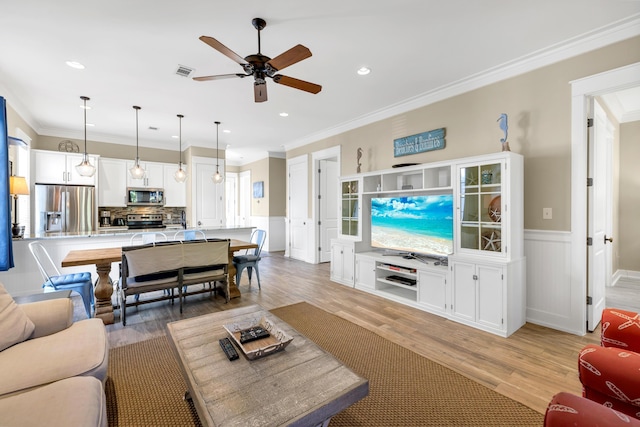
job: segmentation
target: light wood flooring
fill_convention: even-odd
[[[268,309],[303,301],[310,303],[371,330],[386,338],[452,369],[498,392],[514,399],[542,413],[553,395],[561,390],[581,395],[581,386],[577,376],[577,354],[585,344],[599,342],[599,331],[580,337],[528,323],[510,337],[506,339],[462,325],[431,314],[329,281],[329,264],[315,265],[285,258],[282,253],[265,254],[260,264],[262,290],[258,289],[255,277],[250,288],[245,272],[240,288],[242,295],[226,304],[223,297],[209,298],[208,294],[196,295],[188,298],[181,316],[177,303],[173,306],[167,301],[127,309],[127,327],[122,327],[116,309],[116,324],[107,327],[110,345],[114,347],[148,339],[165,333],[167,322],[251,304],[259,304]]]

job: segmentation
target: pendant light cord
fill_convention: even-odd
[[[90,98],[85,96],[80,96],[83,101],[84,105],[83,104],[84,116],[84,160],[88,160],[87,151],[87,122],[86,115],[87,117],[86,109],[87,111],[86,104],[87,100],[90,100]]]
[[[184,116],[180,114],[178,115],[179,121],[179,169],[181,169],[181,121]]]
[[[218,121],[215,122],[216,126],[216,171],[219,175],[219,125],[222,123]]]

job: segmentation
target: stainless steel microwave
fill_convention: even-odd
[[[164,189],[154,188],[137,188],[127,187],[127,206],[164,206],[165,202],[164,193]]]

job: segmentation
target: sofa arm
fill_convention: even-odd
[[[607,308],[603,310],[601,325],[601,345],[604,347],[615,347],[640,353],[640,314],[635,312],[624,310]]]
[[[636,417],[640,410],[640,354],[629,351],[611,347],[607,348],[591,344],[584,347],[579,356],[579,375],[583,388],[583,393],[585,397]]]
[[[579,396],[564,392],[560,392],[553,397],[548,406],[545,414],[544,423],[544,427],[564,427],[568,426],[589,427],[612,427],[617,426],[632,427],[636,427],[640,426],[640,421],[624,415],[610,408]]]
[[[36,338],[53,334],[70,327],[73,322],[73,304],[70,298],[58,298],[49,300],[30,303],[20,304],[20,306],[25,313],[34,324],[35,328],[33,333],[30,338]]]

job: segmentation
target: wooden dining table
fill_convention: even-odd
[[[114,318],[113,307],[111,299],[113,292],[113,285],[110,277],[111,267],[112,263],[121,261],[122,257],[122,247],[111,247],[109,248],[100,248],[81,250],[73,250],[69,252],[61,262],[61,267],[69,267],[95,264],[98,278],[94,292],[95,300],[95,317],[103,319],[104,324],[114,324]],[[239,298],[241,294],[235,282],[236,268],[232,261],[235,252],[241,250],[257,248],[257,244],[230,238],[228,275],[230,298]]]

